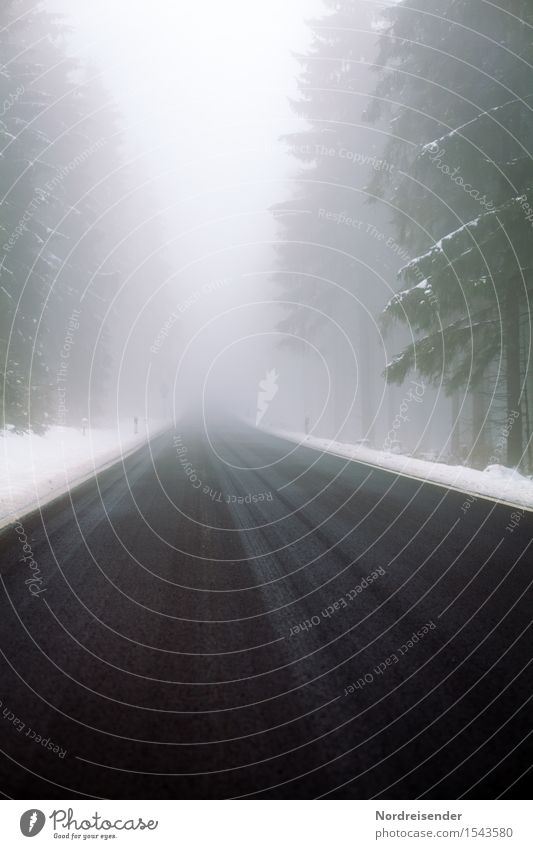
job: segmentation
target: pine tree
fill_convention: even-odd
[[[9,0],[0,13],[0,44],[5,62],[0,75],[0,97],[4,98],[0,126],[2,204],[0,214],[3,254],[0,270],[0,354],[3,366],[2,425],[40,431],[51,423],[80,426],[81,418],[102,413],[111,376],[114,346],[110,330],[115,300],[138,257],[126,241],[132,225],[127,198],[136,177],[123,165],[114,107],[94,70],[83,72],[65,55],[61,22],[30,0]],[[148,211],[146,194],[141,200],[142,216]],[[161,274],[155,263],[150,272]]]
[[[389,115],[393,128],[385,154],[403,174],[392,186],[375,178],[374,190],[393,204],[398,237],[411,252],[423,251],[400,271],[403,288],[385,307],[385,323],[396,320],[411,327],[417,336],[387,367],[387,379],[401,383],[412,369],[436,382],[443,379],[450,392],[464,386],[475,392],[495,364],[504,377],[507,397],[505,421],[512,420],[508,438],[508,464],[517,466],[523,455],[522,422],[524,376],[521,361],[521,314],[526,312],[531,283],[529,199],[532,195],[533,177],[528,152],[533,142],[531,84],[530,8],[522,1],[500,8],[473,0],[433,0],[422,3],[400,3],[388,11],[390,24],[383,41],[380,63],[385,69],[377,88],[372,117]]]
[[[50,387],[46,357],[49,340],[45,331],[37,336],[36,329],[47,291],[47,279],[54,261],[48,256],[39,257],[40,244],[47,233],[42,211],[47,199],[39,187],[46,177],[46,168],[38,159],[51,138],[43,129],[39,121],[52,106],[53,98],[46,88],[43,70],[62,63],[63,57],[52,39],[49,16],[34,4],[23,0],[12,0],[3,6],[0,16],[0,43],[4,62],[0,74],[0,98],[3,104],[0,119],[1,204],[0,211],[0,225],[2,236],[2,260],[0,269],[0,352],[3,367],[2,420],[19,428],[27,427],[32,416],[37,427],[43,423],[50,403]]]

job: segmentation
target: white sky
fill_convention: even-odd
[[[118,0],[46,0],[49,9],[64,14],[71,29],[72,50],[103,75],[104,82],[124,118],[126,156],[138,157],[139,181],[155,176],[154,188],[162,206],[177,204],[164,218],[172,234],[203,227],[185,246],[206,254],[220,247],[221,228],[214,224],[210,232],[202,226],[223,217],[235,221],[232,233],[223,238],[242,242],[274,236],[275,224],[267,208],[291,195],[293,189],[284,179],[294,175],[298,166],[278,137],[302,126],[289,106],[289,97],[297,95],[296,79],[300,68],[292,53],[306,50],[312,35],[305,21],[325,12],[320,0]],[[183,241],[176,245],[178,262],[185,259]],[[216,267],[208,278],[221,276]]]
[[[297,95],[296,78],[300,68],[292,53],[306,50],[312,35],[305,21],[324,12],[321,0],[60,0],[47,0],[48,8],[64,13],[72,30],[72,51],[103,72],[103,81],[123,114],[127,155],[140,156],[138,167],[139,182],[153,175],[161,206],[174,205],[164,216],[164,238],[174,239],[169,252],[179,277],[164,287],[176,301],[184,299],[184,289],[194,292],[204,283],[229,276],[235,281],[187,312],[186,331],[199,336],[184,367],[191,385],[181,395],[200,391],[205,370],[228,342],[275,325],[276,317],[262,307],[240,309],[251,300],[261,301],[269,286],[262,272],[272,253],[269,243],[275,236],[275,224],[268,207],[291,196],[293,189],[286,181],[299,168],[278,137],[301,126],[289,105],[289,97]],[[237,372],[242,383],[247,368],[253,399],[258,380],[250,347],[276,346],[277,337],[260,336],[229,349],[219,362],[234,385]],[[269,356],[257,367],[259,376],[272,365]],[[168,302],[161,300],[161,324],[168,315]],[[214,324],[208,324],[212,315],[218,316]],[[236,358],[237,366],[226,362]],[[160,356],[157,367],[165,365]]]
[[[295,94],[295,77],[299,68],[290,51],[304,50],[311,36],[304,20],[321,12],[321,0],[139,0],[48,0],[49,8],[64,13],[73,28],[72,42],[75,50],[104,70],[105,80],[131,128],[130,143],[133,149],[146,149],[167,139],[174,155],[192,150],[266,142],[272,143],[295,123],[287,97]]]

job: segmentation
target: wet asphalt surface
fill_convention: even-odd
[[[249,429],[206,436],[191,428],[178,435],[170,431],[55,502],[1,531],[0,701],[1,781],[3,795],[14,798],[421,798],[527,798],[533,760],[532,513],[516,514],[512,508],[318,452]]]

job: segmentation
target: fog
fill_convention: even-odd
[[[291,52],[305,49],[311,39],[304,18],[321,10],[320,2],[274,2],[265,6],[243,2],[182,4],[154,3],[148,13],[144,2],[69,2],[50,2],[51,9],[62,13],[71,29],[69,48],[100,78],[116,105],[124,157],[131,162],[136,182],[151,194],[151,206],[130,209],[135,242],[143,241],[143,228],[153,231],[124,290],[120,300],[128,300],[138,268],[147,275],[145,291],[134,295],[139,308],[130,327],[131,308],[124,309],[129,321],[124,328],[113,318],[122,368],[116,396],[127,411],[144,407],[144,387],[150,384],[147,415],[170,414],[157,395],[161,384],[168,386],[174,415],[200,410],[203,400],[237,416],[249,416],[264,370],[280,360],[276,327],[280,316],[270,275],[274,261],[275,223],[269,208],[284,196],[294,165],[280,136],[301,126],[292,112],[288,98],[296,95],[297,62]],[[158,241],[155,257],[164,258],[165,272],[150,278],[154,237]]]
[[[521,798],[531,773],[530,646],[533,479],[532,261],[533,195],[533,3],[525,0],[12,0],[0,5],[0,356],[2,375],[0,439],[0,653],[4,797],[15,805],[7,833],[83,840],[141,830],[193,839],[235,847],[246,818],[196,818],[194,805],[176,817],[178,800],[371,800],[370,818],[361,825],[376,841],[425,826],[426,809],[433,836],[463,833],[446,829],[470,800]],[[294,807],[294,832],[285,806],[282,837],[346,841],[331,817],[323,831]],[[520,820],[486,817],[477,804],[468,836],[517,836]],[[260,846],[280,843],[280,819],[260,829]]]
[[[56,237],[79,204],[97,201],[91,218],[82,210],[77,239],[67,256],[75,268],[69,274],[64,257],[52,290],[62,299],[81,266],[89,282],[78,287],[92,323],[86,322],[86,350],[77,345],[77,375],[62,410],[73,427],[85,416],[95,423],[138,416],[148,420],[195,419],[205,427],[223,417],[256,421],[262,381],[275,375],[276,388],[261,425],[375,447],[464,459],[472,453],[483,426],[482,465],[505,415],[501,362],[497,352],[481,381],[449,376],[446,355],[439,366],[428,363],[424,380],[416,367],[421,329],[396,298],[399,272],[435,241],[423,216],[415,221],[398,185],[403,161],[418,156],[419,137],[398,136],[379,90],[383,3],[349,3],[349,13],[318,0],[177,3],[122,0],[47,0],[60,38],[62,55],[37,78],[44,89],[52,82],[47,113],[54,118],[49,147],[59,168],[68,158],[68,144],[87,161],[75,168],[79,186],[63,179],[64,205],[46,225]],[[65,317],[59,308],[47,316],[47,334],[64,337]],[[405,395],[417,385],[425,397],[405,414]],[[410,344],[415,364],[393,363]],[[57,75],[70,86],[68,93],[58,90]],[[401,435],[391,431],[401,409]],[[58,421],[52,406],[48,421]],[[425,274],[413,283],[423,287]]]
[[[299,430],[307,426],[322,435],[365,438],[374,416],[364,413],[360,372],[372,370],[372,380],[380,384],[383,362],[359,363],[353,340],[360,331],[359,311],[368,311],[348,294],[349,304],[337,304],[347,281],[323,281],[324,296],[331,298],[331,351],[320,351],[321,339],[313,337],[313,317],[325,314],[322,306],[313,305],[314,293],[282,293],[274,278],[279,266],[275,242],[282,237],[271,207],[291,197],[299,170],[287,136],[305,130],[309,123],[295,113],[290,101],[297,99],[298,54],[308,50],[312,39],[307,20],[325,13],[321,2],[275,2],[264,6],[246,2],[182,4],[156,3],[147,15],[146,3],[54,2],[49,8],[62,13],[71,29],[69,48],[103,82],[118,111],[120,142],[138,187],[149,193],[151,205],[136,208],[134,188],[131,230],[142,247],[119,300],[138,303],[132,328],[130,305],[113,309],[114,357],[120,356],[120,373],[111,396],[118,400],[119,413],[145,408],[144,415],[199,416],[204,405],[211,417],[223,413],[254,420],[260,381],[274,368],[280,379],[275,404],[263,423]],[[291,303],[307,313],[308,328],[297,347],[294,335],[279,326]],[[368,5],[361,4],[363,39],[369,61],[377,50]],[[375,156],[377,133],[363,133],[356,150]],[[335,315],[349,308],[354,323],[342,328]],[[363,164],[354,168],[361,188],[370,175]],[[144,290],[131,295],[138,269],[144,276]],[[155,259],[164,258],[165,270],[149,276]],[[328,242],[326,230],[318,237],[310,231],[309,241]],[[129,317],[123,329],[116,313]],[[143,247],[143,231],[152,233]],[[356,256],[365,247],[360,243],[353,252]],[[374,361],[378,348],[367,353]],[[372,309],[380,302],[372,297]],[[364,196],[357,200],[363,210]]]

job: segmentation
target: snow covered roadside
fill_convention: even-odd
[[[19,435],[9,431],[0,430],[0,528],[45,504],[91,477],[96,472],[123,459],[158,433],[164,430],[166,425],[162,422],[150,423],[149,428],[139,420],[139,433],[135,435],[132,420],[120,422],[116,428],[88,428],[85,437],[80,429],[56,426],[52,427],[42,436],[31,433]]]
[[[488,466],[486,470],[480,471],[462,466],[451,466],[369,448],[365,446],[338,442],[327,439],[308,436],[304,433],[264,428],[266,432],[319,451],[325,452],[378,467],[461,491],[466,495],[482,496],[498,502],[533,510],[533,480],[522,475],[516,471],[499,465]]]

